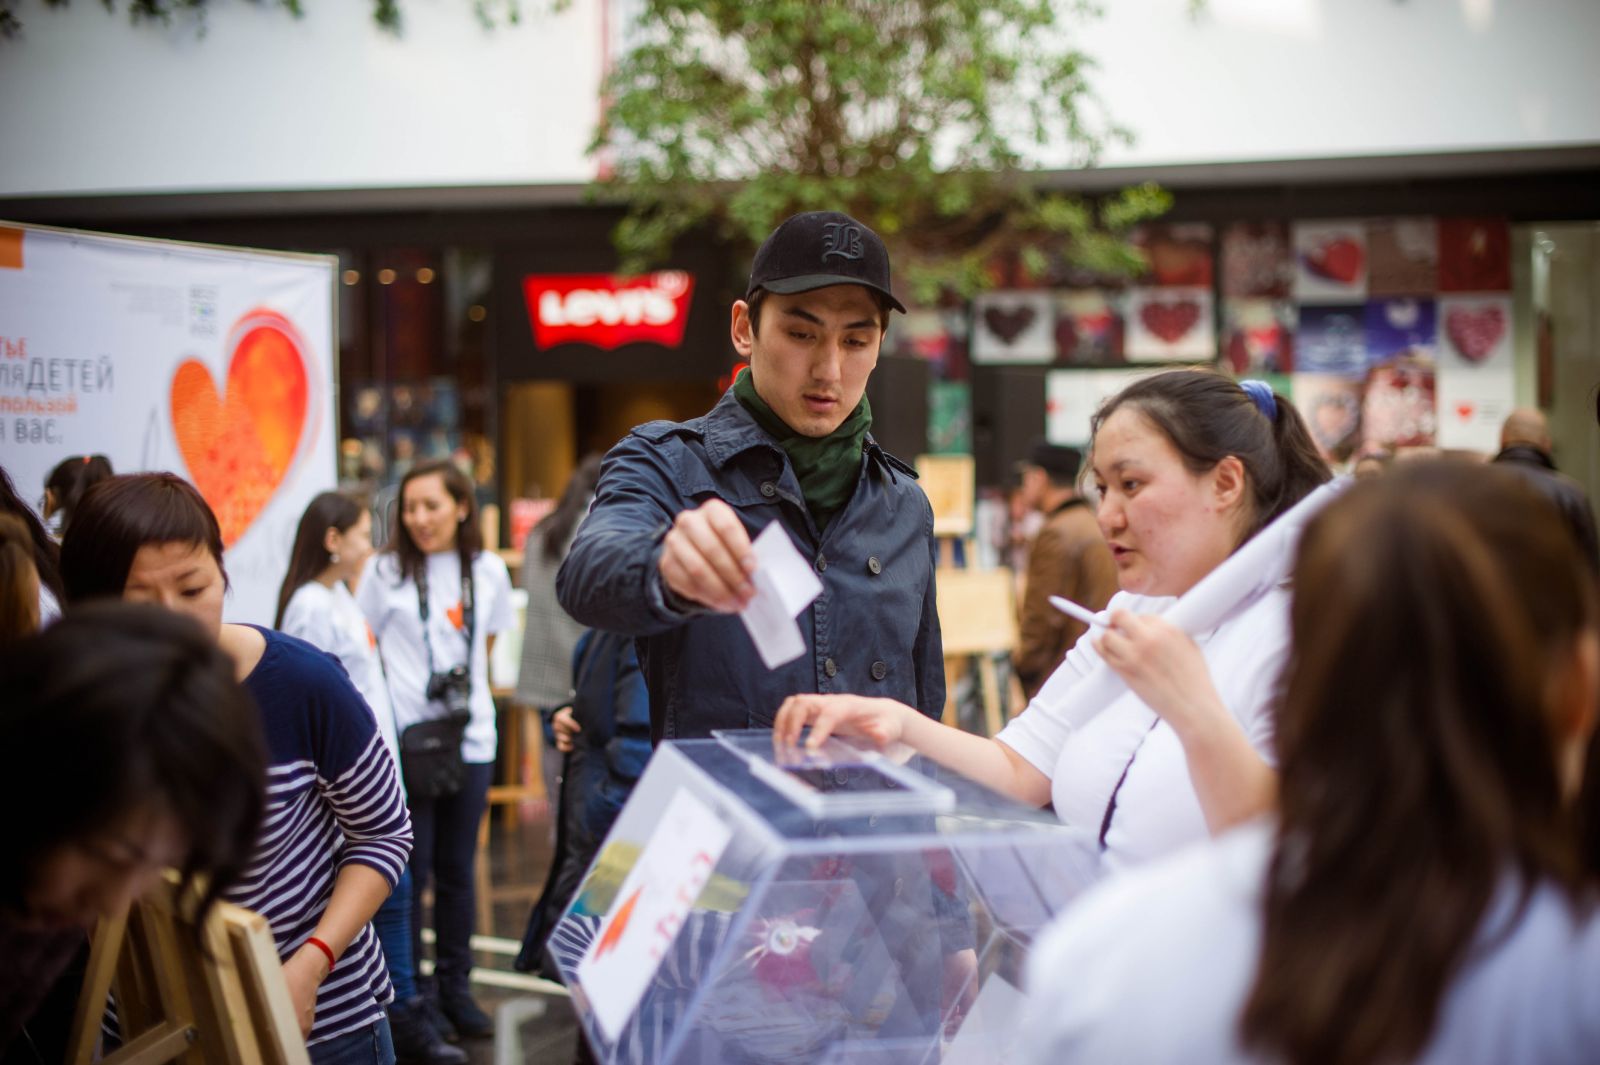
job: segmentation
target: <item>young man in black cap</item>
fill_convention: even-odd
[[[877,360],[891,310],[905,311],[891,291],[888,255],[876,233],[842,213],[814,211],[789,218],[768,237],[756,254],[745,298],[731,306],[732,345],[750,364],[710,413],[688,422],[653,422],[637,427],[607,455],[592,507],[557,577],[560,604],[584,625],[636,636],[650,697],[653,740],[702,737],[719,728],[767,727],[785,696],[805,692],[842,692],[893,697],[938,717],[944,702],[943,662],[935,601],[932,511],[912,469],[874,443],[865,386]],[[824,591],[798,618],[807,653],[769,672],[736,615],[754,596],[752,538],[776,521],[816,570]]]
[[[1077,449],[1037,441],[1027,461],[1021,463],[1023,503],[1044,515],[1046,521],[1029,547],[1023,598],[1020,611],[1020,644],[1013,662],[1026,697],[1031,700],[1088,627],[1054,608],[1048,600],[1051,595],[1063,596],[1098,612],[1118,589],[1114,560],[1102,537],[1093,511],[1076,486],[1083,456]]]

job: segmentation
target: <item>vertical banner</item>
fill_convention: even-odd
[[[335,326],[333,306],[337,259],[151,241],[0,224],[0,290],[0,461],[25,499],[39,498],[50,469],[70,455],[105,454],[117,472],[173,471],[196,485],[218,515],[232,588],[224,612],[228,620],[270,624],[297,521],[313,495],[335,487]]]

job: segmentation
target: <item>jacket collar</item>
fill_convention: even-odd
[[[757,448],[763,448],[785,457],[781,447],[754,419],[729,388],[711,410],[699,419],[707,457],[719,470],[744,452]],[[877,443],[869,431],[863,443],[863,458],[870,456],[886,462],[890,457]],[[915,477],[914,471],[900,463],[899,469]]]
[[[1513,444],[1501,450],[1493,460],[1497,462],[1507,462],[1540,467],[1551,470],[1556,470],[1554,462],[1548,454],[1538,447],[1528,444]]]

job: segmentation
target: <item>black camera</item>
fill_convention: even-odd
[[[427,698],[444,706],[448,717],[470,716],[471,677],[466,665],[459,665],[447,671],[434,673],[429,676],[426,689]]]

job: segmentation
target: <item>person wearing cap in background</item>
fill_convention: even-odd
[[[1029,550],[1020,616],[1020,644],[1012,662],[1026,696],[1030,701],[1088,626],[1049,605],[1049,596],[1062,596],[1098,613],[1118,589],[1115,562],[1101,535],[1093,509],[1079,491],[1076,483],[1083,456],[1077,449],[1037,441],[1026,461],[1021,463],[1023,503],[1046,517]]]
[[[777,227],[756,252],[745,298],[732,303],[730,328],[733,346],[750,364],[707,415],[685,422],[656,421],[637,427],[606,455],[591,510],[556,577],[561,606],[585,626],[635,636],[649,694],[652,741],[706,737],[713,730],[770,726],[783,699],[794,693],[848,693],[892,697],[938,718],[944,703],[942,651],[935,603],[933,513],[912,469],[873,441],[866,383],[876,364],[891,310],[905,311],[891,291],[889,255],[876,233],[837,211],[795,214]],[[754,596],[752,538],[776,521],[819,576],[823,593],[797,617],[806,653],[772,670],[766,670],[737,614]]]

